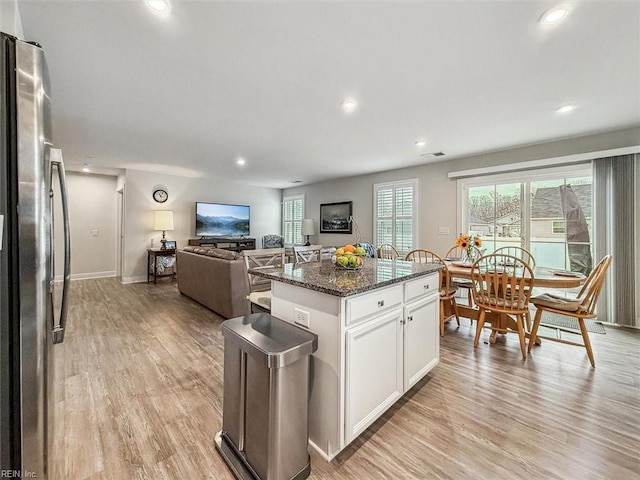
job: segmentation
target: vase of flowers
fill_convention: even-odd
[[[463,253],[463,257],[462,262],[469,264],[473,264],[477,258],[476,252],[477,252],[476,248],[479,249],[482,245],[482,239],[478,235],[474,235],[464,234],[461,233],[456,240],[456,245],[460,248]]]

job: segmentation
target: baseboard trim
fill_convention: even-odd
[[[116,271],[106,271],[104,272],[96,272],[76,274],[71,274],[70,277],[71,280],[80,280],[100,278],[105,278],[116,277]],[[58,275],[53,279],[57,282],[61,282],[63,279],[63,275]]]
[[[122,284],[142,283],[146,283],[147,281],[147,277],[145,274],[145,276],[125,277],[122,278]]]

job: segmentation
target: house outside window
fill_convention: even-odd
[[[299,245],[303,243],[302,231],[302,221],[304,217],[305,203],[304,195],[283,196],[282,209],[282,213],[283,225],[282,230],[285,244],[292,245]]]
[[[417,179],[405,180],[374,185],[374,243],[376,247],[386,244],[392,244],[400,253],[405,254],[414,248],[417,243]]]

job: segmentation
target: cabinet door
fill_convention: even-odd
[[[439,314],[440,302],[437,293],[412,303],[405,305],[404,346],[404,391],[408,390],[439,362]]]
[[[346,330],[346,369],[345,444],[351,442],[403,394],[402,361],[402,309],[398,308],[375,319]]]

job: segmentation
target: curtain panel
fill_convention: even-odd
[[[593,163],[595,210],[595,262],[607,254],[613,254],[613,261],[597,306],[598,320],[620,325],[640,327],[640,322],[637,317],[638,307],[638,268],[640,249],[638,238],[639,232],[637,204],[640,199],[637,195],[640,154],[618,156],[595,159]]]

